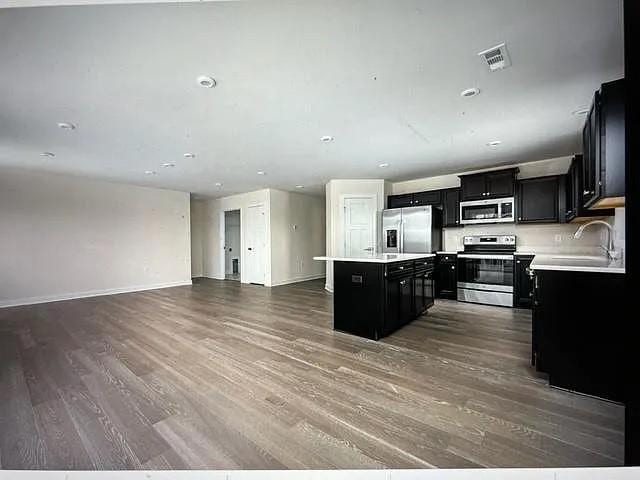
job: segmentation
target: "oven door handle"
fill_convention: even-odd
[[[465,259],[479,259],[477,260],[486,259],[509,260],[514,260],[514,255],[496,254],[458,254],[458,258]]]

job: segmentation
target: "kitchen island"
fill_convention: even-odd
[[[334,265],[334,329],[374,340],[387,336],[426,312],[433,305],[434,295],[434,272],[435,254],[375,254],[359,257],[313,257],[319,261],[332,261]]]

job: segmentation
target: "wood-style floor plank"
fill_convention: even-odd
[[[537,467],[622,465],[623,448],[623,406],[554,389],[530,365],[531,312],[439,300],[429,313],[379,343],[332,330],[332,299],[319,280],[269,289],[237,282],[199,279],[190,286],[0,310],[0,467],[16,469],[203,469]]]

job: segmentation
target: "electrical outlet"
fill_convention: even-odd
[[[562,243],[562,235],[560,234],[556,234],[555,237],[555,243],[558,244]]]

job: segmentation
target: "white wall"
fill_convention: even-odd
[[[271,282],[272,286],[318,278],[323,278],[325,274],[325,266],[323,262],[313,261],[314,256],[325,255],[325,199],[321,197],[281,191],[271,189],[270,193],[271,231]]]
[[[0,306],[35,303],[54,300],[191,283],[189,193],[140,187],[62,175],[4,170],[0,176]]]
[[[240,210],[241,220],[240,258],[241,270],[241,282],[247,283],[242,273],[246,264],[245,257],[246,251],[244,233],[247,210],[251,205],[263,204],[265,209],[266,227],[266,243],[264,255],[265,261],[265,286],[271,286],[271,247],[270,232],[269,189],[255,191],[216,199],[204,200],[191,200],[193,210],[202,212],[202,221],[199,226],[201,230],[198,234],[202,240],[203,276],[211,278],[224,279],[225,273],[224,236],[224,212],[231,210]]]
[[[589,228],[581,239],[574,239],[573,234],[579,225],[571,224],[538,224],[534,225],[516,224],[493,224],[488,225],[471,225],[460,228],[444,228],[443,243],[443,249],[451,252],[463,249],[462,237],[466,235],[495,234],[517,234],[518,249],[536,251],[540,253],[552,251],[557,252],[595,254],[602,254],[599,245],[605,242],[606,233],[598,228]],[[396,194],[455,187],[460,187],[460,173],[393,183],[391,185],[391,194]],[[526,163],[512,166],[519,168],[518,178],[528,178],[567,173],[571,160],[571,156]],[[463,173],[466,174],[495,169],[475,170]],[[621,224],[624,231],[624,219],[619,221],[616,217],[616,223]],[[613,223],[614,219],[609,217],[608,222]],[[499,169],[510,168],[506,166]]]
[[[376,197],[378,213],[385,208],[386,195],[390,192],[389,185],[383,180],[379,179],[365,180],[334,179],[326,184],[326,255],[340,255],[344,253],[344,225],[342,200],[345,195],[371,195]],[[326,262],[326,281],[325,288],[333,292],[333,262]],[[376,237],[376,245],[380,245],[379,232],[379,225],[374,230]]]

